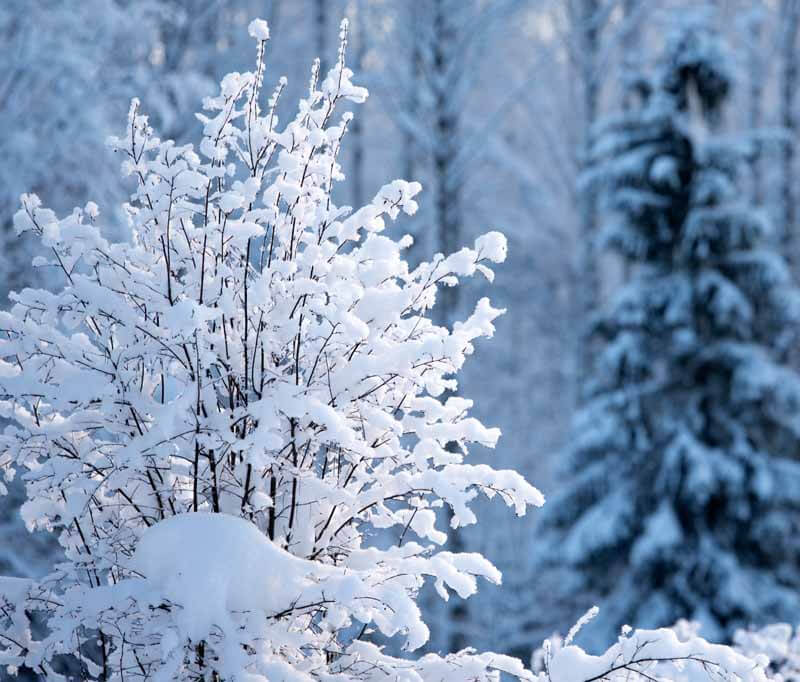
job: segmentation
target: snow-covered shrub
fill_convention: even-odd
[[[469,505],[480,493],[498,497],[520,514],[544,498],[517,473],[464,462],[469,442],[493,447],[500,433],[469,417],[470,401],[446,396],[475,339],[491,335],[497,311],[483,298],[469,317],[450,330],[434,325],[428,315],[438,288],[478,272],[491,279],[490,264],[505,259],[505,239],[490,232],[465,249],[410,270],[401,255],[411,239],[385,236],[386,218],[415,213],[420,185],[397,180],[383,187],[369,204],[354,211],[333,204],[332,185],[343,177],[336,159],[350,119],[335,112],[339,102],[363,102],[367,91],[352,84],[345,60],[346,26],[337,62],[325,78],[313,67],[308,94],[287,126],[279,127],[274,109],[285,83],[282,79],[261,111],[267,24],[257,20],[249,28],[258,45],[256,72],[228,74],[218,95],[204,101],[203,138],[197,150],[158,139],[134,100],[125,133],[111,142],[137,186],[127,207],[133,242],[110,244],[101,235],[94,203],[60,220],[33,195],[25,195],[14,225],[39,235],[65,280],[61,291],[23,290],[1,317],[0,414],[16,423],[4,432],[0,460],[7,477],[25,470],[28,500],[21,510],[29,527],[57,532],[67,560],[39,582],[4,581],[0,589],[6,604],[0,663],[37,669],[52,677],[51,659],[62,652],[80,657],[88,679],[357,679],[383,675],[489,677],[499,668],[522,674],[520,663],[497,656],[426,657],[415,663],[393,660],[361,637],[373,627],[386,636],[402,635],[407,649],[417,649],[429,636],[413,597],[428,575],[444,599],[452,589],[464,598],[475,591],[477,577],[499,582],[499,572],[483,556],[440,551],[446,535],[437,525],[436,507],[447,504],[455,526],[476,522]],[[31,640],[26,614],[44,612],[49,633],[38,641]],[[370,541],[384,529],[397,529],[391,546]]]
[[[336,65],[323,79],[314,65],[309,90],[294,119],[281,129],[274,112],[283,80],[260,111],[268,27],[257,19],[249,27],[259,46],[256,72],[227,75],[218,96],[206,99],[200,149],[159,141],[134,101],[125,133],[113,141],[137,187],[127,207],[133,242],[111,244],[101,236],[94,203],[60,220],[34,196],[25,196],[15,226],[38,234],[65,282],[56,292],[28,289],[14,295],[14,309],[0,315],[0,416],[13,421],[0,440],[0,463],[8,479],[21,471],[28,491],[22,513],[29,527],[57,532],[66,559],[41,580],[0,580],[0,662],[10,674],[24,666],[56,681],[54,661],[62,654],[80,662],[82,680],[192,680],[265,682],[269,680],[498,680],[501,670],[529,681],[536,677],[516,659],[470,650],[409,660],[390,657],[365,635],[375,630],[416,650],[429,638],[414,598],[427,577],[443,597],[473,594],[479,577],[499,582],[499,572],[482,555],[445,552],[438,508],[447,505],[455,527],[477,521],[470,505],[479,494],[500,498],[520,515],[544,498],[517,473],[465,462],[469,443],[494,446],[500,433],[469,417],[470,401],[448,393],[476,338],[491,336],[497,311],[484,299],[452,330],[433,324],[428,314],[439,289],[477,272],[491,279],[489,264],[504,260],[506,245],[500,233],[488,233],[470,247],[410,270],[401,255],[411,240],[385,236],[385,218],[415,212],[418,184],[395,180],[358,211],[334,205],[332,183],[343,178],[336,158],[350,118],[334,113],[342,99],[360,103],[366,96],[345,65],[346,25]],[[759,681],[764,672],[726,649],[704,648],[710,670]],[[553,661],[554,679],[575,679],[591,668]],[[662,651],[691,659],[690,648],[671,642]],[[40,616],[48,627],[40,638],[31,631],[30,616]]]

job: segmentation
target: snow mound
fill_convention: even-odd
[[[311,582],[306,576],[313,571],[314,563],[296,557],[276,546],[252,523],[244,519],[224,514],[197,512],[177,515],[162,521],[147,529],[140,540],[135,552],[132,567],[166,598],[182,607],[176,617],[183,632],[193,640],[201,639],[215,625],[225,628],[231,624],[230,612],[260,610],[269,614],[279,612],[296,599]]]

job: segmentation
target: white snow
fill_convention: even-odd
[[[151,585],[161,590],[164,596],[183,607],[177,621],[186,635],[199,640],[208,633],[214,625],[228,624],[230,611],[261,610],[268,613],[274,613],[289,604],[307,585],[305,564],[314,565],[295,557],[275,545],[252,523],[244,519],[224,514],[199,512],[177,515],[162,521],[147,529],[139,542],[134,555],[133,568],[144,576]]]
[[[248,33],[250,36],[259,40],[268,40],[270,36],[267,22],[262,19],[253,19],[248,26]]]

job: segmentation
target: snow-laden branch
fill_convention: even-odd
[[[610,682],[616,680],[630,682],[706,682],[710,681],[765,682],[766,657],[761,656],[749,656],[728,646],[708,642],[692,631],[683,632],[681,628],[652,630],[624,628],[617,641],[600,655],[591,655],[572,642],[577,632],[598,613],[595,607],[575,625],[565,639],[555,636],[545,641],[532,655],[532,668],[538,672],[539,682]]]

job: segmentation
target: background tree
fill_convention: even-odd
[[[748,101],[747,127],[756,135],[763,125],[764,101],[763,95],[766,78],[766,68],[764,54],[764,29],[766,10],[759,1],[742,18],[742,31],[746,38]],[[761,167],[762,151],[762,140],[755,139],[751,160],[751,180],[752,202],[757,205],[762,205],[765,199],[763,171]]]
[[[512,218],[485,193],[486,167],[499,168],[490,181],[499,185],[519,183],[518,169],[511,166],[506,155],[498,152],[500,133],[496,126],[516,93],[496,84],[486,53],[514,22],[514,13],[524,5],[516,0],[485,4],[450,0],[426,0],[396,5],[388,23],[383,6],[374,7],[370,17],[379,33],[404,59],[380,65],[382,70],[370,80],[385,112],[402,135],[401,169],[415,168],[415,175],[431,188],[430,200],[422,203],[421,214],[412,229],[419,252],[450,252],[455,244],[474,235],[482,220],[501,220],[502,224],[512,226]],[[456,597],[444,606],[431,594],[431,617],[437,624],[429,647],[435,651],[457,651],[486,629],[478,614],[469,613],[469,606]],[[462,312],[457,288],[446,288],[434,316],[439,324],[449,323]],[[487,549],[480,539],[466,537],[466,532],[456,528],[450,532],[453,546]],[[497,364],[506,364],[501,357],[487,352],[481,368],[496,378]],[[523,252],[514,253],[513,269],[527,266]],[[517,244],[529,229],[520,225]],[[502,417],[510,425],[517,421],[508,413]],[[505,293],[509,284],[500,284]]]
[[[579,158],[578,166],[584,169],[589,153],[591,132],[598,116],[602,69],[601,64],[601,32],[607,20],[608,11],[612,4],[601,0],[574,0],[568,4],[572,26],[571,55],[580,85],[580,110],[582,114],[582,139],[576,152]],[[599,302],[599,279],[596,247],[596,200],[593,192],[585,188],[579,192],[581,220],[580,250],[576,268],[580,278],[575,287],[578,317],[582,318],[593,313]],[[578,333],[576,363],[579,380],[587,374],[591,365],[592,355],[589,339],[581,337]]]
[[[800,547],[796,542],[800,470],[797,460],[800,378],[782,362],[794,340],[800,301],[784,261],[769,248],[766,217],[740,197],[736,172],[744,160],[732,145],[690,133],[690,112],[714,123],[731,88],[729,64],[724,47],[703,21],[692,18],[670,36],[654,83],[641,108],[610,122],[593,149],[592,183],[602,188],[609,213],[605,229],[607,244],[636,264],[636,271],[591,325],[604,344],[586,388],[590,399],[576,415],[566,469],[569,482],[550,509],[544,561],[559,567],[560,598],[572,594],[605,606],[588,632],[599,641],[609,637],[624,623],[665,624],[687,616],[702,622],[705,633],[717,638],[770,613],[791,620],[800,610],[796,564]]]
[[[779,36],[781,69],[780,76],[780,122],[783,138],[781,146],[781,176],[780,191],[782,231],[781,248],[790,265],[796,268],[798,259],[796,252],[797,248],[795,190],[795,154],[797,130],[797,116],[795,108],[795,93],[798,83],[797,33],[800,26],[800,3],[796,0],[782,0],[780,10]]]

